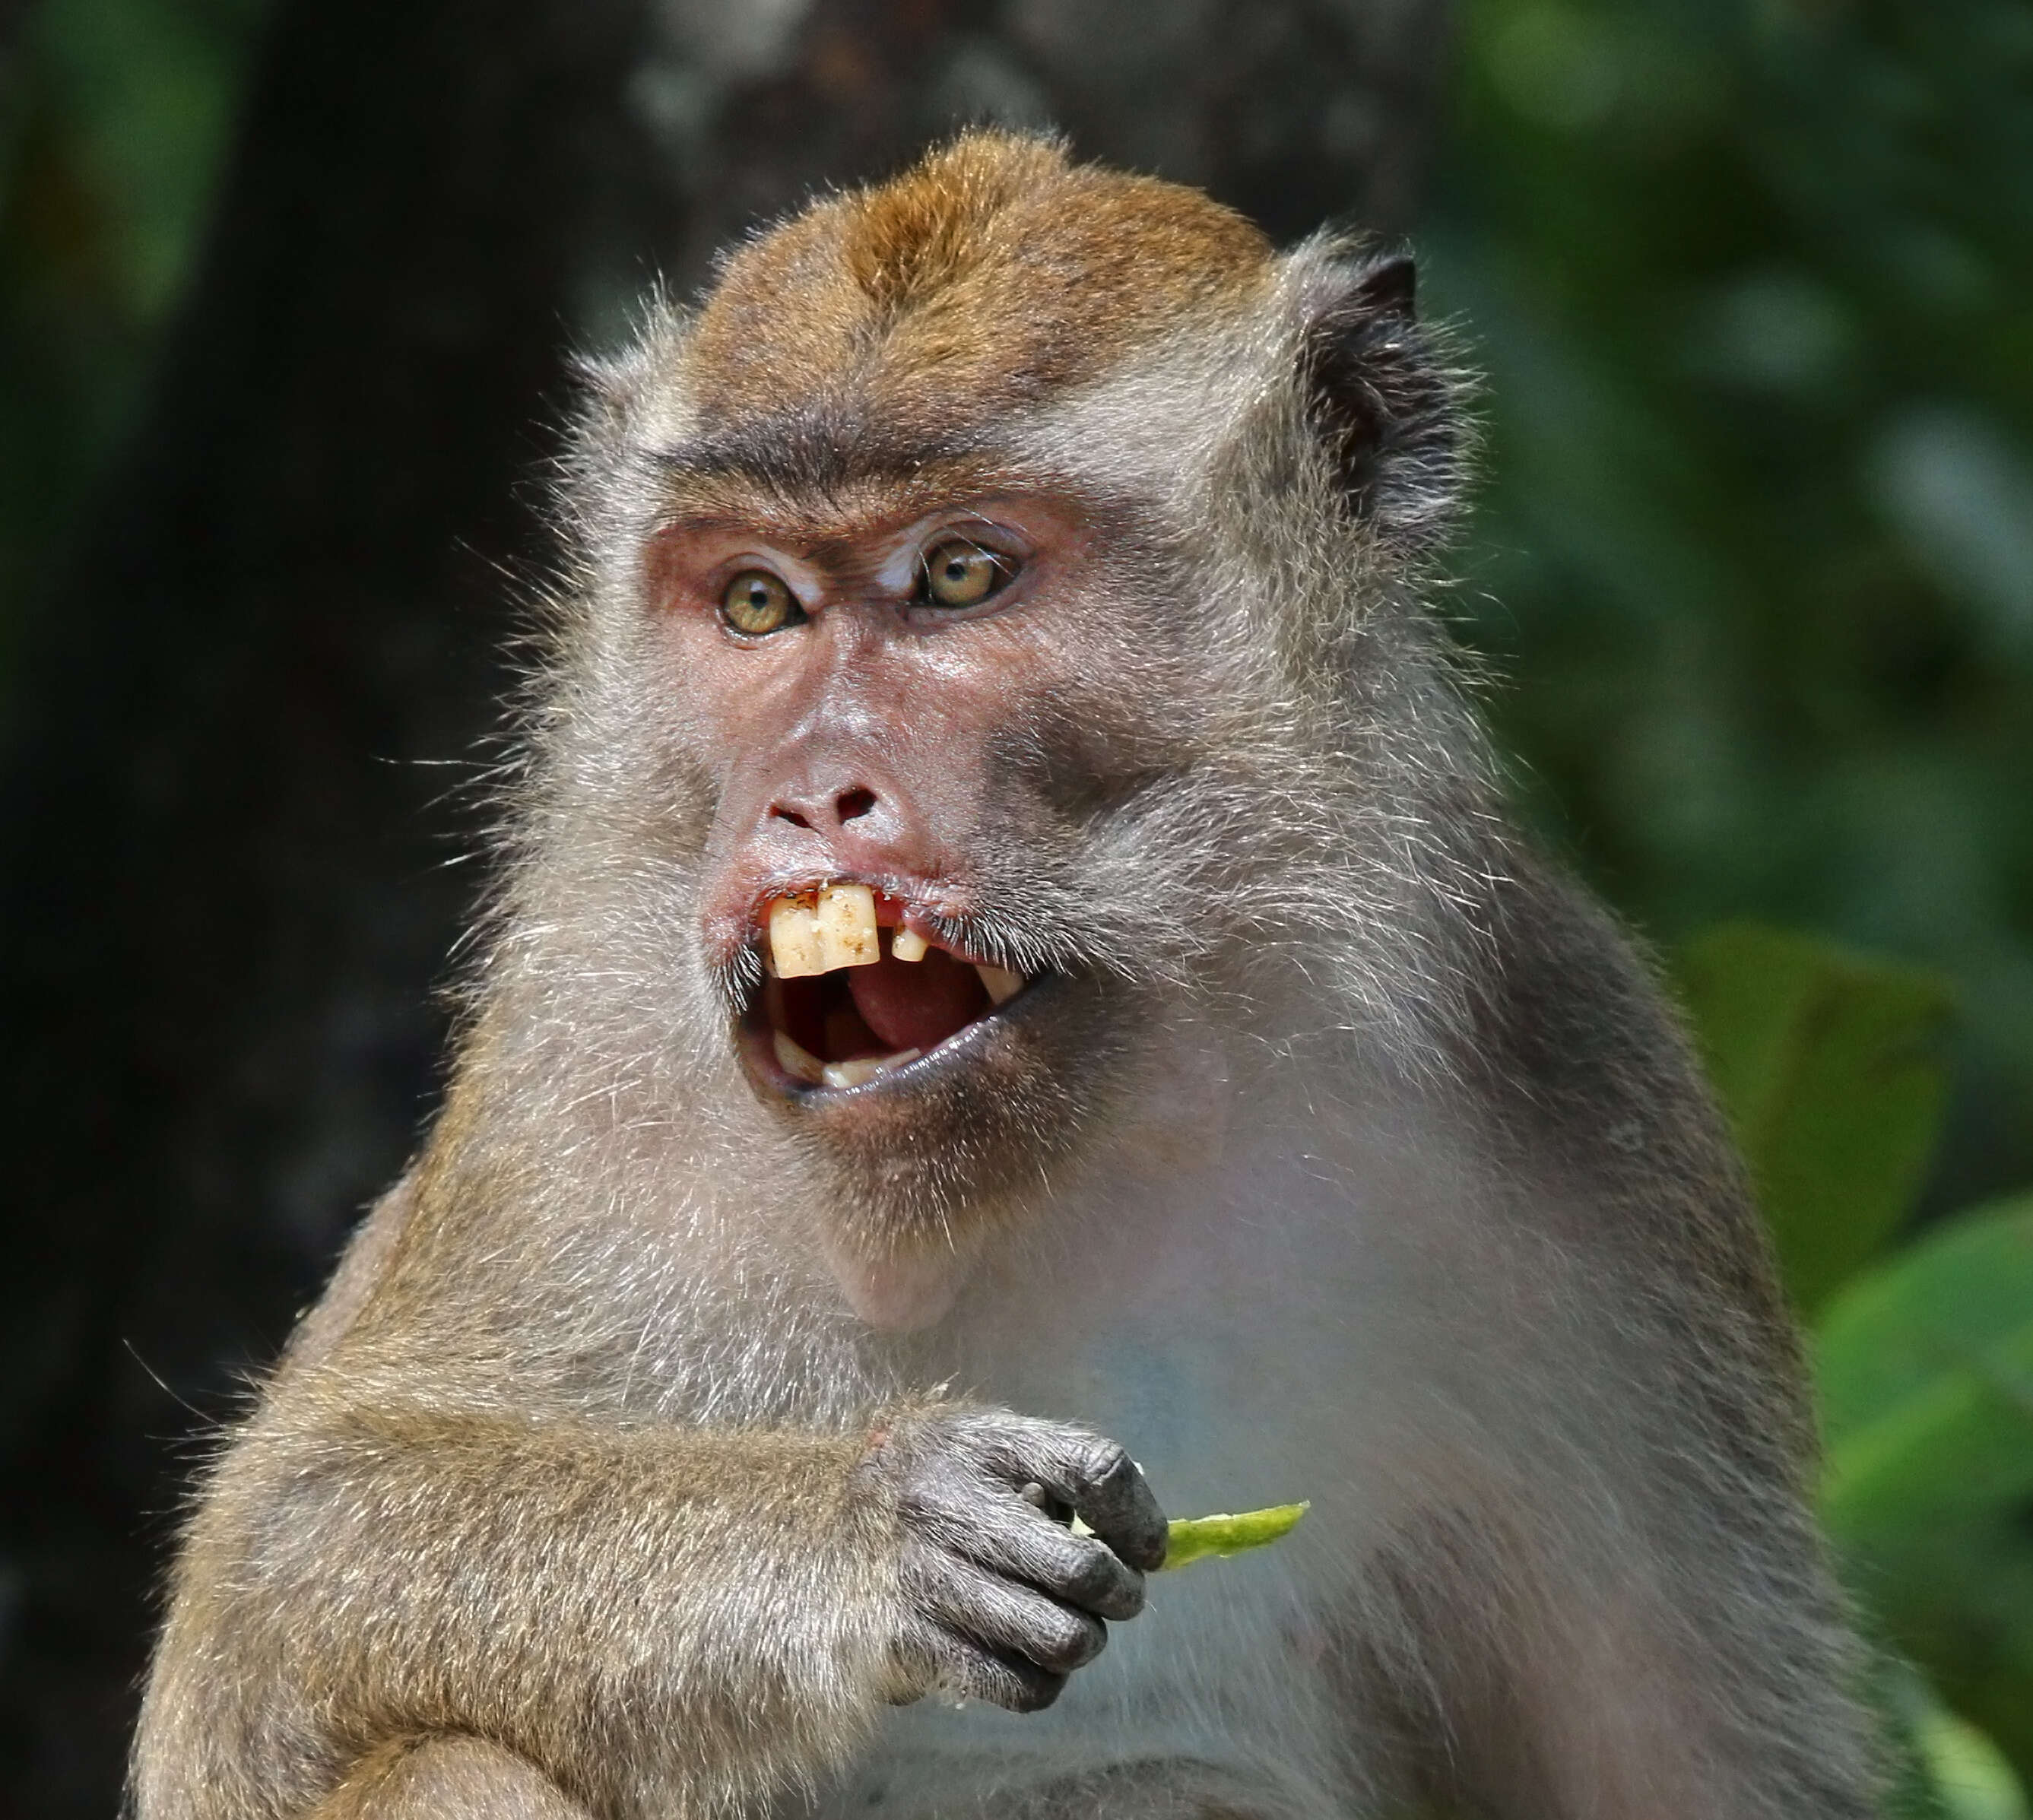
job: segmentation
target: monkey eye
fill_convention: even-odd
[[[987,597],[1007,582],[1012,570],[1009,560],[968,539],[952,538],[937,545],[924,556],[923,572],[923,598],[927,604],[950,608],[971,607]]]
[[[761,637],[805,620],[807,616],[782,579],[765,571],[752,570],[742,572],[729,582],[724,593],[720,608],[721,619],[732,630],[745,636]]]

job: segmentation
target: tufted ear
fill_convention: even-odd
[[[1351,513],[1373,525],[1380,536],[1413,552],[1428,549],[1444,538],[1460,498],[1467,432],[1463,376],[1450,366],[1415,315],[1416,269],[1409,254],[1361,253],[1317,243],[1293,256],[1301,265],[1299,374],[1309,419],[1327,447]]]

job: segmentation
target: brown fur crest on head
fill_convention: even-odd
[[[957,411],[981,419],[1106,373],[1129,351],[1185,319],[1255,298],[1272,267],[1270,244],[1252,223],[1198,193],[1161,180],[1072,164],[1054,142],[979,130],[937,149],[901,178],[821,201],[731,257],[697,321],[687,358],[700,409],[720,422],[779,412],[788,395],[881,399],[883,414],[900,430],[949,438],[963,427]]]

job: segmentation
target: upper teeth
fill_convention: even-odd
[[[881,959],[872,890],[866,885],[847,884],[826,885],[810,904],[799,898],[778,897],[769,907],[769,949],[778,977],[792,978],[822,974],[842,968],[876,964]]]

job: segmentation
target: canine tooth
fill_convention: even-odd
[[[818,895],[816,909],[817,934],[823,962],[822,971],[876,964],[881,957],[872,889],[867,886],[851,883],[827,886]]]
[[[839,1088],[857,1087],[875,1077],[883,1070],[885,1058],[859,1058],[844,1062],[824,1065],[822,1077],[824,1084],[830,1088]]]
[[[1016,994],[1024,984],[1023,976],[991,964],[976,963],[975,970],[994,1005],[999,1007]]]
[[[904,1065],[921,1058],[923,1052],[920,1048],[914,1047],[890,1054],[881,1058],[878,1065],[878,1072],[886,1073]]]
[[[773,1043],[777,1062],[788,1074],[811,1084],[817,1084],[823,1079],[826,1068],[816,1058],[782,1030],[773,1032]]]
[[[821,974],[827,969],[814,908],[793,898],[779,897],[771,903],[769,911],[769,948],[777,977],[788,979]]]
[[[905,927],[898,926],[893,932],[891,946],[892,957],[899,961],[915,962],[922,960],[928,950],[929,945],[922,935]]]

